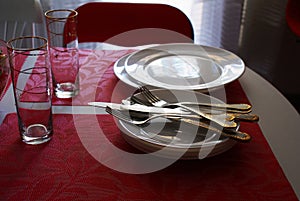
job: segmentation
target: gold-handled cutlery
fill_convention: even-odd
[[[148,99],[150,103],[154,104],[155,102],[156,106],[160,106],[159,105],[162,107],[171,106],[176,106],[180,107],[180,105],[200,106],[205,107],[216,109],[225,109],[241,111],[247,111],[251,110],[252,106],[248,104],[243,103],[239,104],[231,104],[221,103],[223,104],[217,103],[211,103],[191,102],[185,102],[169,103],[161,99],[150,91],[147,87],[143,86],[142,85],[139,89],[140,92]]]
[[[112,109],[108,106],[106,108],[106,112],[123,121],[129,123],[137,125],[142,125],[154,119],[162,117],[164,118],[173,119],[179,121],[181,121],[187,123],[213,131],[223,136],[225,136],[238,141],[246,142],[251,140],[251,136],[249,134],[233,129],[226,128],[224,129],[217,128],[216,126],[210,125],[200,121],[187,118],[183,115],[169,114],[153,114],[144,119],[140,119],[138,120],[134,119],[120,110],[116,110]]]
[[[182,122],[212,131],[223,136],[236,140],[236,141],[247,142],[251,140],[251,136],[247,133],[238,130],[238,121],[244,121],[255,122],[259,120],[258,116],[250,113],[252,108],[250,104],[221,104],[201,103],[191,102],[169,103],[166,101],[159,98],[145,87],[141,87],[139,90],[141,95],[136,94],[127,99],[122,102],[124,106],[128,106],[126,109],[122,107],[115,107],[115,105],[105,103],[106,108],[106,112],[123,121],[134,125],[141,126],[157,118],[165,118],[171,120],[171,121]],[[149,110],[143,110],[148,112],[139,111],[140,106],[152,108],[154,107],[163,109],[163,108],[171,110],[176,109],[180,111],[170,113],[165,111],[158,113],[153,112],[153,109]],[[90,103],[90,105],[103,107],[103,103],[101,104],[96,102],[94,103]],[[196,135],[206,135],[202,133]],[[136,108],[131,107],[136,105]]]
[[[209,103],[191,102],[179,102],[180,104],[192,106],[197,106],[204,110],[224,111],[231,112],[247,113],[251,112],[252,105],[251,107],[251,105],[242,103],[243,104],[225,104]],[[143,100],[134,95],[130,97],[131,101],[132,101],[135,103],[144,104],[142,105],[152,106],[152,103],[148,101],[152,99],[150,99],[146,101]],[[147,94],[150,91],[145,87],[140,88],[148,91]]]
[[[218,124],[223,127],[230,128],[234,128],[237,126],[236,122],[226,120],[226,118],[218,116],[212,114],[208,114],[199,110],[189,107],[180,103],[169,103],[164,100],[161,99],[155,95],[150,92],[146,87],[142,86],[143,87],[140,87],[141,94],[143,94],[152,105],[158,107],[169,107],[171,106],[180,107],[189,111],[202,117],[212,121]]]
[[[209,115],[213,113],[216,115],[214,116],[220,115],[219,117],[225,118],[228,121],[234,121],[232,120],[241,121],[251,121],[255,122],[259,120],[259,119],[258,115],[252,114],[248,114],[251,112],[247,110],[245,113],[245,111],[235,110],[224,110],[222,109],[221,111],[217,109],[216,111],[215,108],[213,108],[207,109],[209,108],[201,108],[200,106],[199,110],[201,110]],[[151,106],[153,105],[146,100],[143,100],[134,95],[130,97],[130,101],[134,106],[134,104],[138,104],[147,106]],[[197,115],[189,115],[189,118],[199,118],[199,116]],[[223,113],[226,112],[226,115]]]
[[[173,103],[169,103],[161,99],[155,95],[144,86],[143,86],[139,88],[139,90],[146,100],[143,100],[135,96],[135,95],[130,98],[131,102],[145,105],[149,106],[166,107],[178,107],[183,108],[184,111],[189,111],[195,114],[212,121],[218,124],[223,127],[229,128],[233,128],[237,126],[236,122],[232,120],[243,121],[258,121],[258,116],[253,114],[249,114],[251,111],[251,105],[247,104],[219,104],[201,103],[187,102]],[[199,106],[199,108],[189,107],[193,105],[194,106]],[[210,105],[212,107],[206,107]],[[189,104],[190,106],[184,105]]]
[[[220,104],[212,103],[204,103],[196,102],[198,103],[192,102],[180,102],[180,104],[187,105],[195,105],[201,107],[205,107],[215,109],[225,109],[242,111],[246,111],[251,109],[251,105],[242,103],[243,104],[228,104],[224,103]]]

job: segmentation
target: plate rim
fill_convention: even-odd
[[[146,82],[141,79],[138,80],[128,73],[129,66],[127,66],[128,61],[134,56],[138,54],[142,51],[145,51],[157,48],[174,47],[180,48],[180,46],[190,47],[205,49],[211,49],[215,51],[222,52],[226,53],[233,56],[241,63],[240,67],[235,70],[238,70],[238,73],[228,79],[224,81],[223,77],[228,75],[220,74],[222,75],[217,78],[211,82],[198,85],[190,86],[191,87],[187,86],[178,87],[178,85],[171,85],[167,84],[162,88],[170,89],[191,90],[199,90],[206,91],[212,89],[218,88],[222,86],[232,82],[240,78],[244,73],[246,68],[244,62],[240,57],[233,53],[227,50],[220,48],[195,44],[189,43],[171,43],[167,44],[163,44],[150,47],[139,50],[136,51],[129,54],[126,59],[124,65],[123,70],[131,80],[128,82],[123,80],[125,83],[130,84],[150,85],[156,87],[162,87],[148,82]],[[123,77],[117,75],[118,79],[123,79]]]

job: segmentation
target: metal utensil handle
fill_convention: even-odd
[[[235,140],[243,142],[247,142],[251,140],[251,136],[248,134],[244,132],[239,131],[232,129],[225,128],[222,130],[207,124],[202,122],[193,120],[191,119],[185,118],[181,118],[180,120],[187,123],[204,128],[215,132],[222,135],[223,136],[228,137]]]
[[[187,110],[199,115],[200,116],[210,120],[218,124],[223,127],[231,128],[235,128],[237,125],[234,121],[229,121],[224,118],[219,118],[218,116],[218,119],[215,115],[211,115],[203,112],[199,110],[196,110],[187,106],[180,104],[176,104],[176,105],[185,109],[187,109]]]
[[[224,108],[238,110],[250,110],[252,106],[248,104],[226,104],[210,103],[205,103],[189,102],[180,102],[180,104],[187,105],[193,105],[209,107],[216,108]]]
[[[255,122],[259,121],[259,116],[254,114],[243,114],[233,113],[235,114],[231,114],[233,115],[235,120],[244,121]]]

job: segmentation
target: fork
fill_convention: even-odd
[[[134,120],[130,118],[131,117],[118,110],[113,109],[108,106],[106,108],[106,112],[123,121],[131,124],[138,125],[142,125],[156,118],[162,117],[165,118],[171,118],[171,120],[180,120],[186,123],[187,123],[213,131],[223,136],[228,137],[232,139],[244,142],[250,141],[251,140],[251,136],[249,134],[232,129],[226,129],[222,130],[207,124],[200,121],[193,120],[188,118],[184,118],[184,115],[164,114],[158,114],[152,115],[145,119],[141,120]]]
[[[112,115],[121,120],[125,121],[125,122],[137,125],[142,125],[152,120],[160,117],[167,118],[176,118],[180,119],[182,117],[191,117],[191,115],[177,114],[165,114],[167,113],[159,114],[153,114],[146,118],[147,119],[135,120],[133,119],[129,116],[125,114],[121,111],[120,110],[112,109],[111,107],[107,106],[106,108],[106,112]]]
[[[223,115],[219,116],[205,113],[199,110],[196,110],[192,108],[187,106],[180,103],[169,103],[161,99],[155,95],[144,86],[143,86],[139,88],[139,89],[141,93],[153,106],[160,107],[167,107],[174,106],[183,108],[189,111],[214,122],[218,124],[223,127],[230,128],[234,128],[237,126],[236,122],[226,120],[226,115]]]
[[[214,103],[196,102],[180,102],[180,104],[185,105],[196,105],[198,106],[220,110],[228,110],[239,111],[242,113],[246,113],[251,111],[252,106],[248,104],[243,103],[237,104],[231,104],[221,103],[223,104],[218,103]],[[138,89],[146,92],[151,93],[147,87],[146,86],[142,86]],[[152,94],[153,95],[152,97],[157,100],[159,99],[160,100],[158,97],[153,94]],[[150,93],[149,95],[151,96]]]
[[[227,121],[231,121],[235,120],[242,121],[257,122],[259,119],[258,115],[245,113],[243,111],[227,110],[220,110],[222,111],[212,109],[212,110],[205,108],[198,108],[201,110],[206,113],[212,114],[210,113],[213,111],[215,115],[222,115],[226,115],[225,118]],[[130,103],[133,104],[139,104],[149,106],[154,106],[147,100],[141,99],[133,95],[133,96],[130,97]],[[189,118],[196,118],[191,115]],[[124,102],[126,102],[125,99]],[[226,112],[226,114],[223,113]],[[221,113],[216,113],[219,112]],[[196,116],[195,114],[194,116]],[[225,116],[221,116],[223,117]]]

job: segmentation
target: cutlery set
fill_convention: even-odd
[[[247,142],[251,140],[251,136],[248,134],[237,130],[237,128],[240,121],[258,122],[259,118],[256,114],[251,114],[251,105],[247,104],[231,104],[190,102],[184,102],[170,103],[160,98],[143,85],[138,91],[140,92],[139,96],[135,95],[131,96],[128,100],[123,100],[122,104],[102,102],[90,102],[89,105],[93,106],[106,108],[106,112],[121,120],[122,121],[139,126],[147,125],[152,120],[159,118],[165,118],[172,121],[182,122],[209,130],[226,137],[236,140],[236,141]]]

